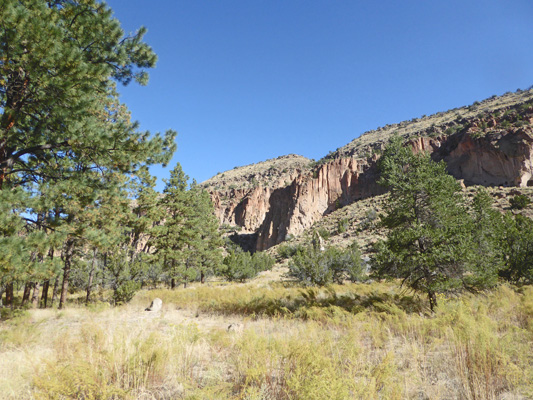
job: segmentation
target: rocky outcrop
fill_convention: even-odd
[[[248,233],[255,232],[261,225],[270,205],[269,200],[271,193],[280,188],[287,187],[294,179],[308,171],[311,160],[301,156],[293,154],[238,168],[221,173],[202,184],[204,188],[210,192],[221,225],[238,226]]]
[[[448,165],[449,172],[456,177],[464,180],[465,184],[475,184],[487,186],[515,186],[524,187],[533,185],[531,178],[533,173],[533,131],[528,127],[527,129],[520,129],[510,132],[489,134],[481,138],[477,138],[471,133],[464,134],[453,149],[442,157]]]
[[[324,159],[322,164],[312,168],[301,168],[301,163],[287,175],[264,186],[260,181],[255,187],[236,188],[229,191],[211,191],[216,210],[222,224],[237,225],[243,228],[242,235],[254,238],[256,250],[264,250],[285,240],[288,235],[297,235],[327,214],[338,208],[358,200],[384,193],[384,189],[377,184],[378,175],[376,162],[390,135],[371,143],[368,137],[362,137],[363,146],[354,142],[344,153],[337,152],[334,158]],[[470,108],[454,120],[446,114],[440,116],[443,122],[439,125],[425,123],[423,131],[408,131],[403,136],[416,152],[428,151],[436,161],[445,160],[451,174],[468,185],[476,184],[488,186],[533,186],[533,92],[520,92],[520,99],[525,96],[527,101],[517,102],[507,95],[492,101],[500,107],[496,112],[485,112],[469,115]],[[302,161],[290,155],[289,160]],[[407,131],[406,125],[398,124]]]
[[[301,173],[295,177],[289,185],[274,187],[264,187],[260,185],[252,189],[234,189],[229,193],[230,201],[222,202],[220,197],[229,195],[213,192],[212,196],[218,216],[222,224],[237,225],[243,228],[242,235],[247,237],[252,232],[257,233],[256,249],[263,250],[283,241],[289,234],[296,235],[333,210],[357,200],[382,193],[383,189],[376,182],[376,171],[375,162],[377,155],[367,160],[358,160],[351,158],[337,159]]]
[[[278,189],[270,198],[270,207],[258,232],[257,250],[266,249],[285,240],[288,235],[296,235],[312,225],[326,214],[342,206],[363,198],[383,193],[383,188],[376,183],[376,176],[375,160],[336,159],[315,169],[313,172],[295,179],[289,187]]]

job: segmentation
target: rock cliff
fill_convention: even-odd
[[[242,228],[240,234],[247,237],[254,235],[252,246],[259,250],[264,250],[283,241],[290,235],[297,235],[334,210],[356,201],[383,193],[384,189],[377,184],[378,175],[376,161],[391,135],[400,134],[415,151],[429,151],[435,160],[443,160],[447,163],[450,173],[467,184],[478,184],[488,186],[533,186],[533,90],[528,90],[492,98],[470,106],[381,128],[367,133],[313,165],[310,160],[295,155],[287,156],[256,165],[252,170],[250,166],[236,169],[230,182],[214,178],[203,184],[210,192],[221,224],[234,225]]]
[[[290,186],[277,189],[270,197],[270,206],[258,231],[257,250],[266,249],[285,240],[288,235],[296,235],[330,212],[354,201],[382,193],[383,189],[376,182],[377,174],[374,160],[358,160],[350,158],[341,158],[316,167],[312,172],[297,177]]]

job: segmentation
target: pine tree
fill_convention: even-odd
[[[151,243],[155,247],[157,259],[162,263],[171,280],[171,286],[174,287],[177,280],[186,286],[188,282],[199,279],[203,282],[208,274],[213,272],[222,262],[221,249],[222,243],[221,236],[218,230],[218,222],[214,214],[214,209],[210,197],[195,184],[188,190],[188,177],[183,171],[179,163],[171,172],[170,178],[167,182],[160,201],[160,205],[166,216],[162,224],[154,229],[154,238]]]
[[[507,213],[503,218],[503,231],[501,237],[501,244],[502,250],[505,255],[505,262],[504,266],[499,274],[506,280],[514,284],[533,284],[533,220],[520,214],[513,215],[512,213]]]
[[[24,239],[23,235],[25,227],[25,223],[21,215],[27,196],[22,190],[14,190],[10,191],[4,190],[0,191],[0,292],[5,291],[6,295],[5,305],[13,307],[13,295],[14,293],[13,282],[19,278],[24,272],[25,265],[29,262],[30,252]]]
[[[473,275],[475,262],[472,255],[473,244],[471,230],[472,224],[460,186],[454,178],[447,174],[445,162],[433,162],[427,153],[413,154],[410,148],[403,147],[401,137],[396,137],[391,140],[380,161],[381,183],[391,189],[386,204],[386,213],[381,223],[390,230],[387,239],[377,243],[372,263],[374,273],[376,277],[399,278],[412,289],[425,293],[428,297],[431,310],[437,305],[437,293],[455,292],[464,289],[474,290],[493,285],[495,281],[495,274],[493,269],[484,276]]]
[[[76,180],[57,182],[49,187],[48,196],[54,200],[57,211],[56,229],[63,234],[64,240],[61,252],[61,258],[63,262],[63,276],[60,293],[59,308],[65,306],[70,281],[70,277],[75,259],[75,255],[87,246],[92,248],[96,242],[101,241],[99,227],[95,224],[94,209],[100,200],[103,193],[110,189],[107,182],[100,180],[97,173],[87,173]]]
[[[13,296],[13,282],[39,278],[34,272],[53,258],[42,253],[51,247],[47,237],[52,231],[49,219],[53,216],[61,227],[53,228],[66,237],[62,252],[64,263],[63,281],[67,283],[74,250],[83,242],[81,232],[89,232],[82,222],[81,207],[95,201],[87,196],[98,189],[105,173],[134,173],[142,165],[167,162],[175,148],[175,132],[169,131],[163,136],[138,131],[138,123],[132,122],[128,110],[117,100],[116,83],[127,84],[133,80],[144,85],[147,81],[146,69],[155,66],[156,55],[142,40],[145,28],[127,38],[107,5],[96,0],[24,0],[18,1],[0,0],[0,195],[2,199],[0,240],[5,257],[0,257],[1,284],[6,286],[6,297],[9,303]],[[44,220],[21,217],[30,209],[35,187],[56,191],[57,204],[51,204],[48,210],[42,209]],[[50,268],[44,268],[39,279],[49,279]]]
[[[464,283],[466,288],[472,288],[488,286],[492,286],[496,284],[498,280],[498,274],[505,264],[506,255],[501,243],[504,230],[504,217],[501,212],[493,208],[493,200],[485,189],[479,188],[474,196],[471,207],[469,232],[470,234],[468,260],[470,273],[464,277]]]
[[[153,233],[154,226],[164,219],[165,213],[159,202],[159,193],[155,191],[156,178],[151,176],[147,168],[142,168],[138,172],[130,184],[130,189],[133,200],[133,205],[128,224],[130,228],[131,250],[130,260],[134,262],[148,259],[151,253],[150,244],[150,238]]]
[[[189,252],[195,268],[199,273],[199,278],[202,284],[208,275],[215,273],[222,263],[222,256],[221,249],[223,245],[223,241],[219,229],[219,222],[214,213],[214,206],[208,193],[200,188],[193,182],[189,193],[191,197],[191,205],[193,209],[189,223],[192,229],[197,232],[194,238],[194,242],[189,245]]]
[[[127,261],[129,250],[128,246],[130,242],[128,224],[131,212],[130,202],[125,183],[125,177],[118,174],[111,174],[103,181],[103,185],[95,202],[86,208],[83,222],[87,227],[83,235],[83,242],[84,258],[91,263],[88,277],[86,302],[90,302],[90,294],[99,263],[97,255],[104,255],[106,260],[120,254],[125,261],[112,264],[106,263],[110,270],[113,277],[112,288],[116,291],[122,282],[129,279],[129,265]],[[104,269],[101,274],[109,272]],[[126,269],[122,265],[126,263]]]
[[[148,133],[136,132],[137,125],[131,122],[124,106],[119,103],[115,88],[115,82],[127,84],[133,79],[143,84],[148,80],[145,69],[154,66],[157,57],[142,40],[146,29],[142,28],[134,35],[126,38],[117,20],[112,17],[112,12],[105,4],[94,0],[66,1],[23,0],[19,1],[1,0],[0,5],[0,110],[0,189],[8,182],[10,186],[22,184],[37,177],[47,177],[51,171],[62,167],[61,159],[89,159],[94,164],[127,170],[136,163],[148,159],[157,162],[167,160],[161,149],[173,150],[174,132],[169,132],[165,138],[158,136],[148,141]]]
[[[175,281],[181,282],[185,284],[196,277],[195,271],[188,269],[186,263],[186,248],[193,234],[185,222],[191,217],[190,197],[187,192],[188,182],[188,177],[183,171],[179,162],[170,173],[170,180],[165,181],[165,187],[159,203],[160,207],[165,211],[165,218],[161,225],[157,226],[154,230],[154,237],[151,242],[156,250],[157,261],[161,262],[165,271],[171,279],[171,286],[175,287]]]

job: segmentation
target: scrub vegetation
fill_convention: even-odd
[[[427,300],[400,289],[397,283],[381,283],[334,285],[327,288],[302,288],[290,283],[255,284],[249,283],[171,290],[142,291],[129,304],[115,308],[93,305],[90,309],[73,307],[62,310],[31,310],[0,325],[0,391],[6,399],[40,398],[45,399],[69,398],[130,399],[144,398],[171,399],[398,399],[414,398],[449,399],[523,399],[533,397],[533,291],[531,287],[517,288],[505,285],[476,296],[442,297],[434,313],[429,313]],[[143,313],[142,309],[155,295],[163,299],[164,306],[160,314]]]
[[[279,247],[277,264],[272,253],[247,253],[222,237],[232,229],[220,226],[206,185],[191,182],[178,163],[172,169],[162,194],[156,192],[149,165],[168,163],[176,147],[174,131],[154,135],[140,131],[116,92],[116,84],[147,83],[146,69],[155,66],[156,54],[143,42],[144,28],[127,37],[105,3],[94,0],[0,1],[0,267],[0,397],[8,399],[520,399],[533,398],[533,228],[530,192],[515,194],[506,213],[495,208],[487,190],[467,191],[427,154],[414,154],[403,142],[411,134],[403,128],[385,147],[386,136],[365,135],[361,144],[375,138],[376,147],[348,147],[332,155],[367,153],[379,161],[380,182],[390,193],[370,201],[371,207],[350,216],[340,200],[334,203],[337,215],[330,228],[319,226]],[[312,175],[307,158],[288,156],[227,172],[222,185],[228,197],[257,186],[278,187],[303,169]],[[518,111],[531,110],[531,89],[518,97],[528,104],[521,106],[507,96],[458,110],[459,117],[484,112],[489,105],[509,108],[500,129],[529,127]],[[417,127],[438,134],[429,123],[437,117],[422,117]],[[364,247],[350,236],[375,232]],[[157,297],[163,301],[162,310],[144,310]],[[489,126],[480,119],[481,136]],[[338,238],[348,239],[340,246],[333,245]]]

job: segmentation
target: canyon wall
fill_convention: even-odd
[[[281,179],[273,185],[265,186],[259,182],[255,187],[228,190],[222,192],[210,191],[221,224],[242,226],[242,235],[254,234],[256,250],[264,250],[285,240],[288,235],[297,235],[333,210],[358,200],[384,193],[384,189],[376,183],[379,176],[376,163],[387,140],[383,140],[370,148],[373,154],[366,153],[364,158],[357,154],[351,157],[339,156],[310,168],[300,170],[288,179]],[[526,104],[520,108],[521,113],[507,114],[496,117],[490,114],[456,122],[431,129],[423,135],[405,135],[405,140],[417,152],[427,150],[436,161],[444,160],[447,164],[449,172],[458,179],[462,179],[466,185],[505,186],[533,186],[533,106]]]

